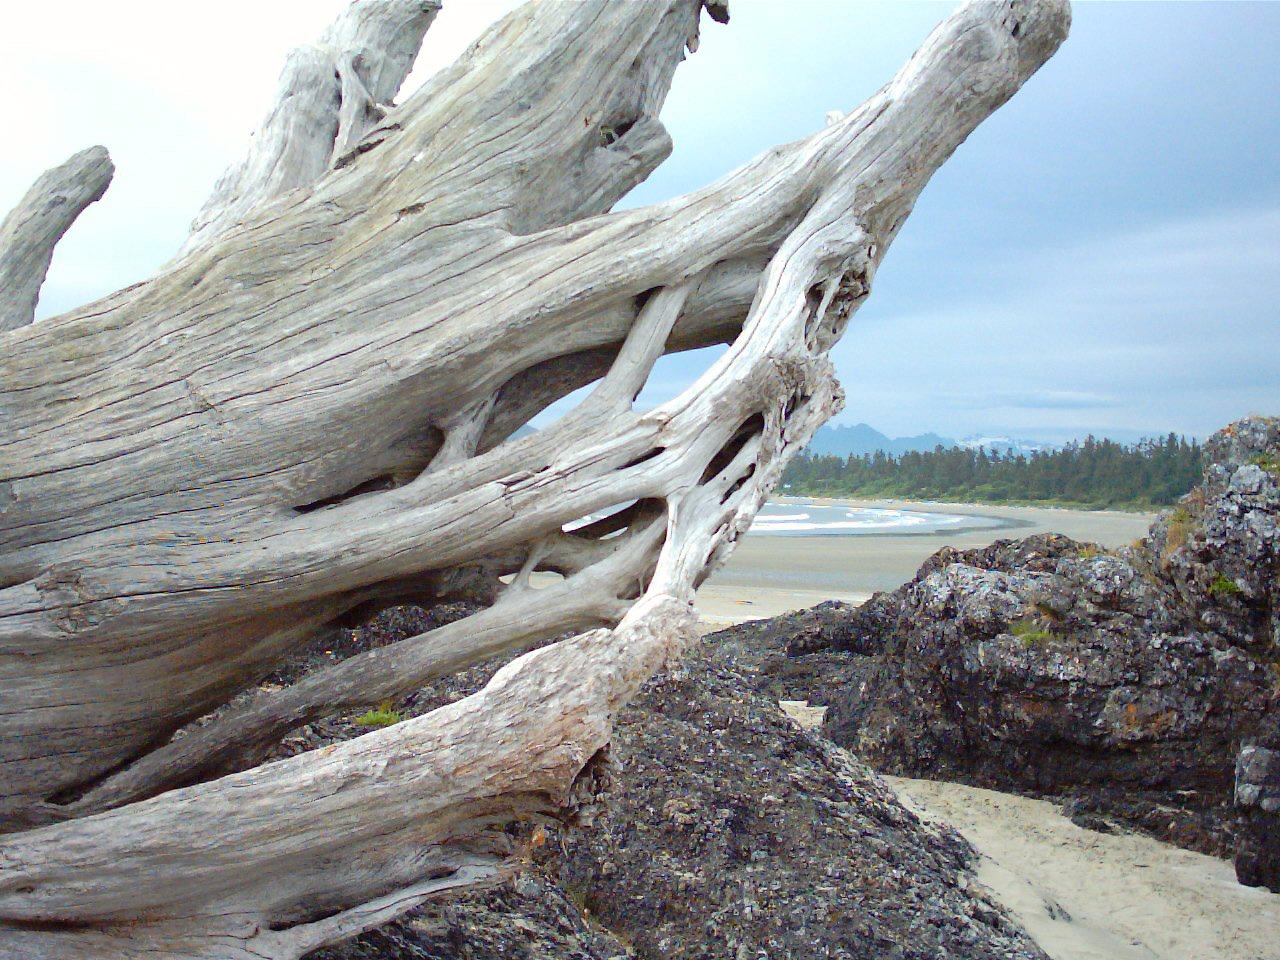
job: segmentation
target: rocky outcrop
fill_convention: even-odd
[[[596,924],[578,901],[538,869],[531,868],[491,890],[469,891],[454,898],[431,902],[401,920],[371,931],[350,942],[308,954],[307,960],[624,960],[635,955],[629,946]]]
[[[548,823],[510,826],[511,843],[525,855],[528,868],[494,888],[428,904],[402,920],[312,956],[310,960],[580,960],[825,957],[847,960],[933,960],[1045,960],[1044,955],[968,873],[973,850],[952,830],[919,821],[866,767],[818,733],[801,730],[777,705],[781,696],[818,696],[856,657],[830,647],[838,635],[820,633],[834,611],[848,615],[851,608],[833,604],[796,616],[750,625],[704,638],[675,670],[654,680],[618,716],[606,771],[612,780],[607,808],[589,829],[572,830]],[[308,652],[307,658],[338,658],[419,630],[421,614],[397,609],[357,633],[336,637]],[[490,664],[431,685],[394,706],[408,715],[465,695],[485,682],[499,664]],[[314,748],[360,731],[354,715],[309,725],[280,752]],[[839,643],[857,643],[843,632]]]
[[[620,775],[607,815],[590,829],[569,837],[558,875],[569,888],[584,890],[587,908],[609,929],[624,934],[642,957],[682,958],[837,957],[842,958],[1029,957],[1041,954],[969,880],[965,868],[973,852],[955,832],[924,825],[866,767],[820,735],[804,731],[784,716],[774,699],[755,692],[772,681],[768,640],[733,632],[710,639],[675,672],[655,682],[619,718],[614,744]]]
[[[1235,775],[1235,802],[1240,814],[1235,862],[1237,877],[1242,883],[1252,886],[1263,886],[1280,893],[1280,715],[1272,715],[1238,754]]]
[[[1222,854],[1237,849],[1237,803],[1251,827],[1240,836],[1280,836],[1280,813],[1271,797],[1270,740],[1251,746],[1280,708],[1280,419],[1254,418],[1233,425],[1209,440],[1204,483],[1154,524],[1147,540],[1112,553],[1058,536],[1039,536],[969,551],[942,550],[925,563],[913,581],[810,633],[856,653],[828,714],[829,734],[883,770],[1065,798],[1080,821],[1097,827],[1115,819],[1192,848]],[[1241,844],[1240,879],[1278,888],[1275,846]]]

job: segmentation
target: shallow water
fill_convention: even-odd
[[[963,530],[996,529],[1008,525],[1007,521],[995,517],[947,513],[933,513],[918,510],[852,506],[828,501],[789,498],[783,502],[769,501],[759,512],[749,532],[750,536],[836,536],[924,534]]]

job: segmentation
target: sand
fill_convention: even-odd
[[[1280,957],[1280,895],[1237,884],[1231,863],[1173,847],[1138,834],[1102,834],[1076,827],[1050,803],[957,784],[885,777],[907,805],[925,817],[943,820],[959,831],[981,854],[975,873],[1054,960],[1275,960]]]
[[[885,776],[885,780],[906,806],[927,821],[945,822],[962,834],[978,852],[973,875],[1054,960],[1276,960],[1280,955],[1280,895],[1239,885],[1229,862],[1187,851],[1132,833],[1103,834],[1077,827],[1049,802],[952,783]],[[778,701],[784,712],[806,730],[821,727],[826,709],[800,701]]]
[[[879,507],[999,518],[1004,525],[998,529],[950,529],[944,532],[846,536],[745,536],[726,565],[698,591],[698,605],[704,619],[716,625],[770,617],[833,598],[859,604],[877,590],[891,590],[910,579],[924,560],[942,546],[981,547],[999,539],[1052,531],[1112,548],[1127,544],[1146,534],[1152,514],[981,505],[926,503],[891,500],[843,500],[835,502],[856,507]]]

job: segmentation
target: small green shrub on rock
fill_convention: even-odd
[[[356,718],[354,722],[359,725],[373,727],[385,727],[393,725],[406,719],[402,713],[394,709],[391,701],[387,701],[377,707]]]
[[[1010,633],[1015,637],[1019,638],[1025,648],[1029,648],[1048,641],[1052,635],[1050,630],[1045,628],[1038,617],[1027,616],[1010,624]]]
[[[1217,573],[1209,586],[1208,591],[1212,596],[1233,596],[1242,593],[1242,588],[1233,580],[1227,577],[1221,573]]]

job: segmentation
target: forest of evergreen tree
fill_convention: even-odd
[[[1092,508],[1152,509],[1172,504],[1200,480],[1202,457],[1200,444],[1174,435],[1129,445],[1091,437],[1058,450],[1016,455],[977,449],[936,447],[932,452],[909,452],[897,456],[881,453],[847,457],[801,454],[788,465],[781,481],[786,493],[803,495],[943,500],[966,502],[1028,502]]]

